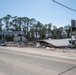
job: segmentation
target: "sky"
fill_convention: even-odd
[[[34,18],[38,21],[39,21],[44,24],[52,23],[52,25],[58,26],[56,27],[64,26],[69,25],[67,24],[71,25],[71,19],[76,19],[76,12],[72,11],[57,4],[51,0],[0,0],[0,18],[2,18],[8,14],[12,15],[10,16],[26,17],[30,18]],[[55,0],[71,8],[76,9],[76,0]]]

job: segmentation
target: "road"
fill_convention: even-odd
[[[55,57],[43,55],[36,54],[24,52],[12,51],[10,50],[0,49],[0,75],[76,75],[76,60],[74,59],[67,59]]]

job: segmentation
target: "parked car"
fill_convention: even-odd
[[[7,44],[6,40],[0,40],[0,46],[6,46]]]

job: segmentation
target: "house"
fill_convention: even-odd
[[[67,47],[69,44],[69,40],[72,40],[69,38],[67,39],[51,39],[43,40],[39,40],[39,41],[41,45],[42,46],[46,46],[50,47],[57,48]]]
[[[23,41],[25,41],[24,33],[21,31],[14,31],[8,32],[10,31],[6,32],[0,32],[1,37],[2,35],[2,40],[6,40],[5,37],[7,35],[14,35],[14,39],[13,37],[14,41],[14,42]],[[18,36],[19,35],[21,36]]]

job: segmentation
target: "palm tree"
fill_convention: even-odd
[[[15,31],[15,29],[12,21],[11,20],[9,30],[14,31]]]
[[[34,33],[35,29],[34,31],[34,27],[31,27],[30,30],[30,38],[31,42],[33,40],[35,40]]]
[[[30,40],[35,40],[35,30],[36,30],[35,26],[37,25],[37,21],[33,18],[31,18],[30,21],[30,34],[32,39]]]
[[[70,37],[71,30],[71,26],[69,25],[65,26],[64,25],[64,29],[67,34],[67,37]]]
[[[2,19],[0,19],[0,31],[2,31],[2,25],[3,27],[2,20]]]
[[[14,31],[18,31],[19,30],[18,23],[18,17],[16,15],[14,18],[13,16],[12,25],[14,29]]]
[[[47,25],[47,29],[48,37],[51,37],[52,33],[51,34],[52,29],[51,31],[52,24],[50,23],[48,24]]]
[[[46,37],[46,32],[47,30],[45,25],[42,25],[42,27],[39,31],[40,37],[40,39],[45,39]]]
[[[63,37],[63,31],[64,33],[63,27],[59,27],[59,31],[60,39],[64,38]]]
[[[38,36],[41,38],[42,38],[41,31],[43,24],[38,21],[36,25],[35,26],[36,30],[35,28],[36,32],[36,41]]]
[[[26,27],[26,36],[28,37],[26,37],[28,40],[29,33],[28,29],[29,30],[30,23],[30,19],[27,17],[23,17],[23,21],[24,23],[23,27]]]
[[[18,23],[19,31],[23,30],[22,29],[22,24],[23,18],[19,17],[18,17],[17,21],[18,19]]]
[[[57,38],[58,30],[57,32],[57,27],[55,26],[53,26],[52,35],[54,36],[52,38],[56,39]]]
[[[9,31],[9,25],[11,17],[12,16],[8,14],[8,16],[7,14],[4,18],[3,16],[3,20],[5,24],[5,30],[8,31]]]

